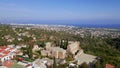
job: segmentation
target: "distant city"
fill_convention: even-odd
[[[85,28],[120,28],[120,24],[84,24],[72,23],[73,24],[69,23],[68,24],[64,23],[2,23],[1,21],[1,24],[5,24],[16,25],[59,25],[72,26],[80,27]]]

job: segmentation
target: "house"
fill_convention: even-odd
[[[21,61],[23,62],[19,61],[17,64],[24,66],[26,68],[32,68],[32,63],[31,62]]]
[[[32,65],[32,68],[47,68],[45,64],[39,61],[41,60],[38,59],[34,61]]]
[[[52,68],[53,62],[53,60],[46,58],[42,58],[44,59],[38,59],[33,62],[32,65],[33,68]]]
[[[14,38],[10,38],[12,39],[7,39],[7,42],[13,42]]]
[[[7,39],[11,38],[11,35],[5,35],[4,38]]]
[[[80,42],[73,42],[67,46],[67,51],[72,54],[75,55],[77,51],[81,50],[80,49],[79,44],[80,46]]]
[[[59,47],[53,47],[52,50],[52,57],[54,57],[58,59],[65,59],[66,55],[66,50],[63,49]]]
[[[48,42],[44,45],[46,45],[45,49],[46,47],[46,50],[51,51],[52,46],[52,42]]]
[[[40,50],[40,49],[38,45],[34,45],[32,51]]]
[[[11,42],[16,39],[14,38],[10,35],[5,35],[4,38],[8,41],[6,42]]]
[[[17,50],[18,49],[9,47],[5,46],[0,46],[0,61],[3,62],[11,59],[15,57],[13,56],[17,55],[15,53]]]
[[[116,68],[114,66],[110,64],[106,64],[105,66],[107,67],[104,68]]]
[[[96,62],[97,61],[96,56],[91,55],[82,53],[82,54],[76,57],[75,60],[76,60],[78,65],[80,65],[85,62],[85,63],[89,64],[93,62]]]
[[[52,42],[49,42],[45,43],[46,47],[45,45],[45,49],[46,51],[48,56],[51,56],[52,52],[51,54],[52,50],[52,49],[54,45]]]
[[[21,50],[17,50],[15,53],[17,54],[15,55],[19,55],[23,56],[23,52]]]
[[[7,45],[7,47],[14,48],[15,46],[15,44],[10,44],[12,45]]]
[[[48,54],[49,53],[45,50],[41,50],[41,55],[43,56],[47,56]]]
[[[41,61],[42,63],[46,64],[47,68],[52,68],[53,64],[53,60],[52,60],[48,58],[42,58]]]
[[[24,40],[22,38],[18,37],[17,40],[19,41]]]

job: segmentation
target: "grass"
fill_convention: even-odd
[[[22,65],[20,65],[16,63],[10,68],[26,68]]]

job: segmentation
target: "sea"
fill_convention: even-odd
[[[59,20],[53,21],[48,20],[46,21],[34,21],[26,22],[24,23],[38,24],[42,24],[55,25],[65,25],[72,26],[83,27],[87,28],[85,27],[92,28],[120,28],[120,20],[95,20],[97,21],[93,20],[80,20],[82,21],[76,20],[70,20],[72,21],[64,20],[65,21],[61,20],[63,21]]]
[[[45,24],[50,25],[61,25],[74,26],[88,28],[116,28],[120,29],[120,21],[114,21],[112,20],[104,22],[106,21],[51,21],[47,20],[49,21],[19,21],[13,22],[11,23],[20,24],[40,24],[45,25],[43,24],[47,25]],[[9,24],[12,22],[8,23]]]

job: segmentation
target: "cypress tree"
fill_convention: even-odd
[[[54,59],[53,68],[57,68],[55,56]]]

